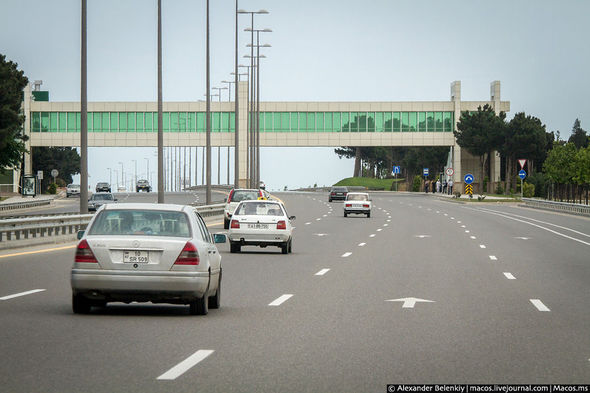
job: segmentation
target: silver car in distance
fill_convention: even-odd
[[[189,305],[190,314],[206,315],[209,308],[219,309],[222,273],[221,257],[214,242],[224,243],[227,236],[219,234],[212,237],[200,215],[191,206],[165,204],[132,203],[126,204],[108,204],[100,208],[89,224],[87,230],[79,234],[80,241],[77,247],[71,272],[72,303],[73,313],[88,313],[92,306],[104,307],[109,302],[143,302],[185,304]]]
[[[279,201],[260,200],[250,201],[242,201],[236,208],[232,216],[228,235],[230,243],[230,249],[231,253],[241,252],[241,246],[250,245],[259,246],[263,248],[269,246],[278,246],[284,254],[292,252],[292,234],[293,228],[291,222],[296,216],[288,216],[284,205]]]
[[[349,192],[346,196],[343,206],[344,213],[344,217],[347,217],[348,214],[365,214],[369,219],[371,214],[371,201],[368,194],[366,193]]]

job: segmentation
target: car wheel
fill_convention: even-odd
[[[230,221],[224,218],[224,229],[229,229]]]
[[[347,217],[347,213],[345,211],[344,213],[344,217]]]
[[[230,253],[240,253],[241,251],[241,245],[238,243],[230,243]]]
[[[289,242],[288,251],[288,253],[292,253],[292,247],[293,239],[291,238]]]
[[[218,286],[216,292],[217,293],[213,296],[209,297],[208,302],[208,307],[212,309],[218,309],[220,308],[221,288],[221,272],[219,276]]]
[[[289,243],[288,241],[284,243],[280,246],[282,254],[287,254],[288,252]]]
[[[198,298],[194,300],[189,303],[189,311],[191,315],[207,315],[208,311],[208,299],[207,294],[205,294],[200,298]]]
[[[91,305],[87,299],[81,295],[77,294],[73,294],[72,297],[72,308],[74,313],[79,314],[86,314],[90,312]]]
[[[367,218],[370,218],[371,217],[371,213],[369,213],[371,212],[367,213]]]

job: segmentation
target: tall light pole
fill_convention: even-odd
[[[158,148],[157,146],[158,162],[158,200],[157,198],[158,203],[164,203],[164,167],[163,144],[163,112],[162,89],[162,32],[161,9],[161,0],[158,0],[158,16],[157,39],[157,76],[158,102],[157,106],[158,110],[158,129],[157,140]]]
[[[115,169],[113,169],[113,172],[115,172],[117,184],[117,188],[118,186],[119,180],[118,175],[118,171]],[[112,187],[112,184],[111,185]]]
[[[268,14],[269,12],[263,9],[257,11],[252,11],[238,10],[237,13],[242,14],[251,14],[251,29],[254,30],[254,14]],[[252,160],[254,151],[252,149],[252,126],[253,124],[252,111],[250,111],[250,140],[250,156]],[[236,54],[235,52],[236,60],[236,65],[235,69],[236,77],[236,85],[237,87],[238,78],[237,55],[238,57],[237,48],[237,38],[236,40]],[[253,187],[252,179],[253,175],[252,166],[252,162],[251,160],[250,181],[250,186]],[[251,66],[250,70],[253,71],[253,47],[251,50]],[[255,43],[254,42],[254,36],[252,30],[251,37],[251,44]],[[251,91],[253,88],[253,78],[251,78]],[[236,38],[237,36],[237,20],[236,22]],[[237,134],[237,128],[236,130],[236,136]],[[236,169],[238,164],[236,163]]]
[[[111,168],[107,168],[109,171],[109,186],[113,185],[112,184],[112,170]]]
[[[121,165],[121,182],[123,186],[125,186],[124,175],[124,173],[123,162],[119,162],[117,163]],[[118,185],[119,187],[119,184]]]
[[[137,183],[137,160],[133,159],[135,160],[131,160],[134,162],[134,170],[135,168],[134,174],[135,186]],[[133,187],[132,188],[133,190]]]
[[[227,185],[231,184],[230,183],[230,147],[228,144],[227,151]],[[222,83],[224,83],[228,84],[228,103],[232,102],[231,101],[231,84],[233,83],[237,83],[234,81],[222,81]],[[231,128],[231,116],[228,116],[228,132],[230,132]],[[237,101],[237,96],[235,98]]]
[[[150,182],[150,186],[151,185],[149,173],[149,158],[145,158],[144,156],[144,158],[146,161],[146,181],[147,179],[149,184]]]
[[[88,144],[87,139],[88,135],[87,124],[87,0],[82,0],[81,3],[81,98],[80,96],[81,110],[80,151],[81,152],[80,169],[80,202],[79,206],[81,215],[88,213]]]
[[[227,91],[228,87],[212,87],[212,89],[217,90],[217,94],[219,105],[220,126],[220,129],[222,129],[222,123],[221,125],[222,118],[222,114],[221,107],[220,102],[221,104],[221,91],[226,89]],[[218,184],[221,184],[220,179],[220,157],[221,141],[218,147]]]
[[[211,135],[210,102],[210,64],[209,31],[209,0],[206,0],[206,95],[207,93],[206,102],[206,140],[207,170],[206,203],[207,205],[211,204],[211,154]]]

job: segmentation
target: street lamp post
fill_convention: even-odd
[[[112,170],[111,168],[107,168],[109,171],[109,186],[113,185],[112,184]]]
[[[123,162],[118,162],[121,166],[121,182],[123,186],[125,185],[124,180],[124,173]],[[119,187],[119,183],[117,183],[118,188]]]
[[[222,128],[221,119],[222,121],[222,117],[221,104],[220,106],[221,100],[221,91],[226,89],[227,91],[228,87],[212,87],[212,89],[217,90],[217,94],[219,105],[220,126],[220,130]],[[220,157],[221,141],[218,147],[218,184],[221,184],[220,179]]]
[[[148,180],[148,183],[151,185],[149,173],[149,159],[144,157],[144,158],[146,161],[146,180]]]
[[[134,162],[134,167],[135,171],[134,172],[134,176],[135,184],[137,184],[137,160],[133,159],[135,160],[131,160]],[[130,188],[133,189],[133,186]]]
[[[227,185],[231,184],[230,183],[230,147],[228,144],[227,151]],[[228,103],[232,102],[231,101],[231,84],[233,83],[237,83],[234,81],[222,81],[222,83],[224,83],[228,84]],[[231,116],[228,116],[228,132],[230,131],[231,127]],[[237,102],[237,95],[235,98]]]

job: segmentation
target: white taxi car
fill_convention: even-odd
[[[353,192],[349,192],[343,204],[344,216],[345,218],[349,214],[365,214],[369,218],[371,214],[371,201],[369,195],[366,193]]]
[[[88,313],[93,306],[103,307],[109,302],[142,302],[188,304],[191,314],[207,314],[209,308],[219,308],[222,272],[220,255],[214,242],[224,243],[227,236],[220,234],[211,236],[201,216],[190,206],[165,204],[131,203],[127,204],[108,204],[101,207],[88,225],[87,230],[79,234],[80,240],[77,247],[71,272],[72,304],[74,313]]]
[[[269,199],[266,191],[261,189],[232,189],[229,194],[224,207],[224,229],[229,229],[230,220],[236,208],[240,202],[246,200],[250,200]]]
[[[284,254],[292,252],[292,245],[293,241],[292,236],[293,228],[291,222],[296,216],[289,216],[283,204],[278,201],[262,200],[248,201],[242,201],[236,208],[232,217],[228,235],[230,243],[230,251],[233,253],[240,252],[242,246],[248,246],[252,245],[264,248],[268,246],[278,246]]]

